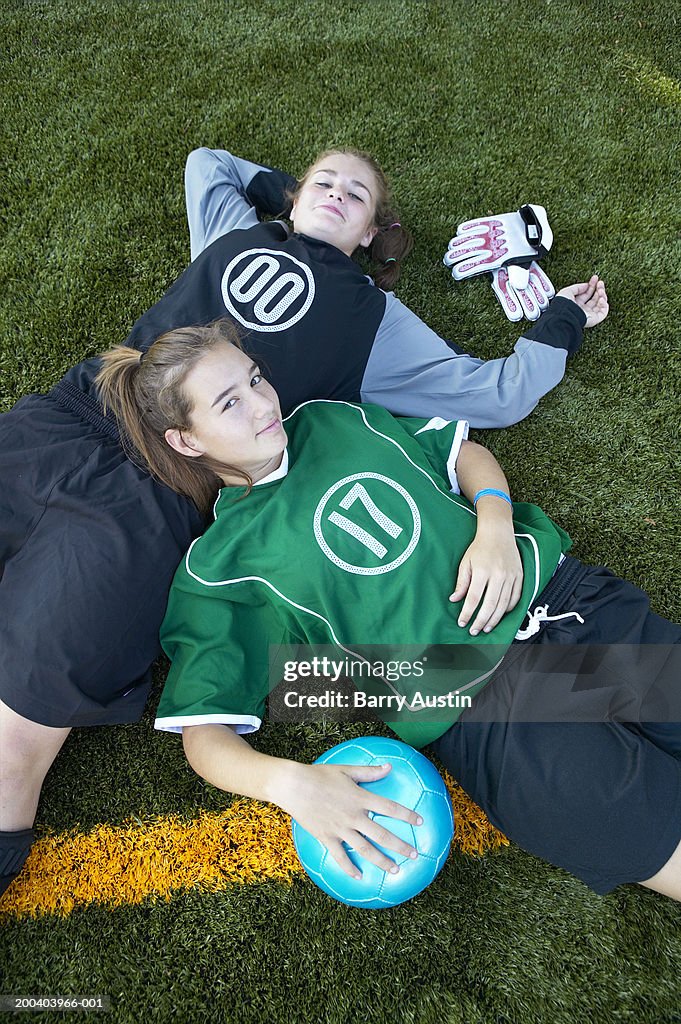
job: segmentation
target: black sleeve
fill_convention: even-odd
[[[276,169],[267,168],[261,172],[256,173],[246,188],[246,197],[256,209],[259,215],[270,215],[276,217],[290,214],[291,200],[287,194],[295,189],[298,183],[294,177]]]
[[[556,348],[564,349],[570,354],[574,354],[580,348],[583,338],[583,332],[586,321],[586,315],[580,307],[573,301],[561,296],[556,296],[551,302],[549,307],[529,329],[523,331],[523,337]]]

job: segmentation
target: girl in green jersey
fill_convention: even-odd
[[[523,847],[575,873],[599,893],[633,880],[681,899],[681,735],[667,683],[677,671],[681,629],[651,613],[645,594],[605,570],[586,566],[566,554],[571,542],[537,507],[511,503],[504,473],[490,452],[466,439],[466,423],[397,419],[376,407],[333,402],[307,402],[283,422],[276,393],[226,324],[170,332],[144,355],[124,347],[105,355],[99,383],[104,401],[116,411],[136,453],[160,479],[205,505],[215,500],[215,521],[190,550],[176,576],[161,637],[173,665],[158,712],[157,727],[181,732],[188,760],[200,775],[223,790],[276,802],[325,845],[348,874],[356,874],[343,844],[386,871],[398,868],[377,846],[411,857],[415,851],[368,816],[373,812],[418,824],[416,814],[357,785],[386,775],[390,768],[306,765],[261,754],[241,737],[260,726],[268,690],[267,643],[335,643],[345,652],[362,643],[414,643],[501,649],[502,659],[472,681],[473,708],[418,730],[411,719],[389,721],[396,732],[418,746],[433,742],[437,753],[496,824]],[[638,661],[623,682],[604,656],[596,672],[581,659],[565,682],[566,664],[582,644],[626,645],[665,654],[653,672],[651,659]],[[554,701],[547,710],[526,652],[553,651],[562,644],[560,672],[542,678]],[[616,721],[612,707],[626,708]]]

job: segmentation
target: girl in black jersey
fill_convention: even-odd
[[[188,161],[187,192],[193,261],[162,299],[135,324],[127,343],[143,350],[166,329],[228,316],[245,327],[247,349],[257,350],[288,412],[298,401],[322,397],[369,400],[406,415],[466,417],[479,426],[501,426],[519,419],[562,377],[567,353],[580,345],[583,326],[600,321],[608,310],[605,289],[598,279],[566,289],[518,344],[512,357],[483,363],[451,348],[393,296],[367,279],[349,253],[370,242],[388,288],[409,237],[389,215],[379,174],[362,157],[331,152],[304,177],[293,207],[293,234],[280,222],[260,223],[256,209],[276,216],[294,179],[217,151],[198,150]],[[32,825],[44,777],[72,727],[136,721],[142,712],[150,684],[150,667],[159,650],[158,633],[174,568],[204,523],[194,504],[152,478],[123,452],[115,418],[103,414],[94,382],[100,361],[91,358],[71,369],[47,396],[27,396],[0,419],[0,784],[0,886],[8,884],[25,859],[33,838]]]

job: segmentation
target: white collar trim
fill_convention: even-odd
[[[287,475],[289,467],[289,460],[288,447],[284,449],[282,460],[278,468],[274,470],[264,478],[254,482],[253,486],[255,487],[281,479]]]

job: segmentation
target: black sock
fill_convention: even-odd
[[[28,856],[31,847],[36,836],[31,828],[22,831],[6,832],[0,832],[0,895],[4,892],[21,870]]]

